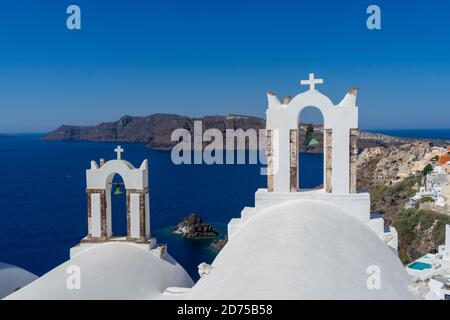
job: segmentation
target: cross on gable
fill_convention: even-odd
[[[301,85],[309,85],[310,87],[310,89],[308,90],[312,91],[316,90],[315,87],[316,84],[323,84],[323,79],[315,79],[314,74],[315,73],[310,73],[309,76],[309,80],[301,80]]]
[[[116,146],[118,147],[113,150],[117,153],[117,160],[121,160],[121,155],[124,151],[124,149],[120,146]]]

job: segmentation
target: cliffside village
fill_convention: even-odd
[[[445,152],[439,151],[442,149],[440,148],[433,149],[441,153],[434,156],[431,160],[425,167],[424,172],[425,176],[424,185],[420,187],[420,189],[414,196],[410,198],[406,204],[406,208],[420,206],[421,208],[434,210],[440,213],[450,214],[450,187],[449,183],[450,163],[450,145]]]
[[[412,287],[417,296],[427,299],[436,300],[450,300],[450,225],[447,225],[445,231],[445,244],[439,246],[437,252],[431,252],[414,261],[406,266],[406,270],[415,282]],[[450,188],[449,184],[450,162],[450,145],[445,152],[433,157],[424,170],[425,177],[424,184],[416,194],[406,203],[406,207],[417,207],[425,209],[431,209],[441,213],[450,215]]]

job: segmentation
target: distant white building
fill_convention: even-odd
[[[228,225],[228,242],[210,266],[202,262],[199,267],[201,278],[195,285],[183,268],[151,237],[150,228],[148,166],[146,160],[138,169],[120,158],[121,147],[117,149],[118,158],[100,166],[93,162],[87,173],[89,204],[88,216],[89,224],[88,236],[77,246],[71,250],[71,259],[24,288],[11,295],[7,299],[233,299],[415,299],[409,288],[411,281],[397,255],[397,234],[394,228],[385,229],[383,218],[370,219],[370,198],[368,193],[358,193],[356,189],[356,141],[358,133],[358,109],[356,105],[357,90],[351,90],[337,106],[314,87],[324,82],[311,74],[309,80],[301,81],[310,89],[281,104],[274,94],[268,94],[269,107],[267,111],[268,161],[268,188],[256,190],[254,208],[244,208],[239,219],[232,219]],[[298,117],[306,106],[314,106],[322,112],[324,119],[324,188],[316,190],[302,190],[299,185],[298,140]],[[110,198],[112,177],[119,173],[124,180],[128,199],[128,234],[123,237],[114,237],[110,231]]]
[[[442,167],[438,165],[434,165],[433,171],[426,176],[424,186],[420,187],[420,190],[414,196],[409,199],[407,203],[407,207],[412,207],[419,203],[423,198],[428,197],[433,198],[434,204],[438,207],[444,207],[446,203],[446,200],[442,194],[442,188],[449,184],[448,175]]]

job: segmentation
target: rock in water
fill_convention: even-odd
[[[181,235],[186,238],[194,239],[196,238],[198,239],[211,238],[216,236],[220,233],[214,229],[211,224],[207,224],[203,222],[201,218],[194,213],[192,213],[187,217],[185,218],[175,226],[172,230],[173,233]]]
[[[210,247],[214,250],[218,252],[221,251],[228,241],[227,237],[226,235],[224,239],[214,240],[210,245]]]

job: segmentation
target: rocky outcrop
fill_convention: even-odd
[[[199,239],[212,238],[218,235],[220,233],[214,229],[211,224],[207,224],[203,222],[201,218],[194,213],[192,213],[187,217],[185,218],[172,229],[172,233],[180,235],[186,238],[195,239]]]
[[[225,245],[226,245],[228,241],[228,237],[226,235],[224,239],[214,240],[210,245],[210,246],[213,250],[218,252],[222,250]]]
[[[391,183],[400,181],[412,174],[422,171],[425,166],[436,156],[445,152],[445,149],[435,147],[429,142],[415,142],[413,143],[405,144],[398,146],[391,146],[387,148],[381,147],[373,147],[365,149],[359,156],[357,160],[359,187],[367,189],[373,183]]]

